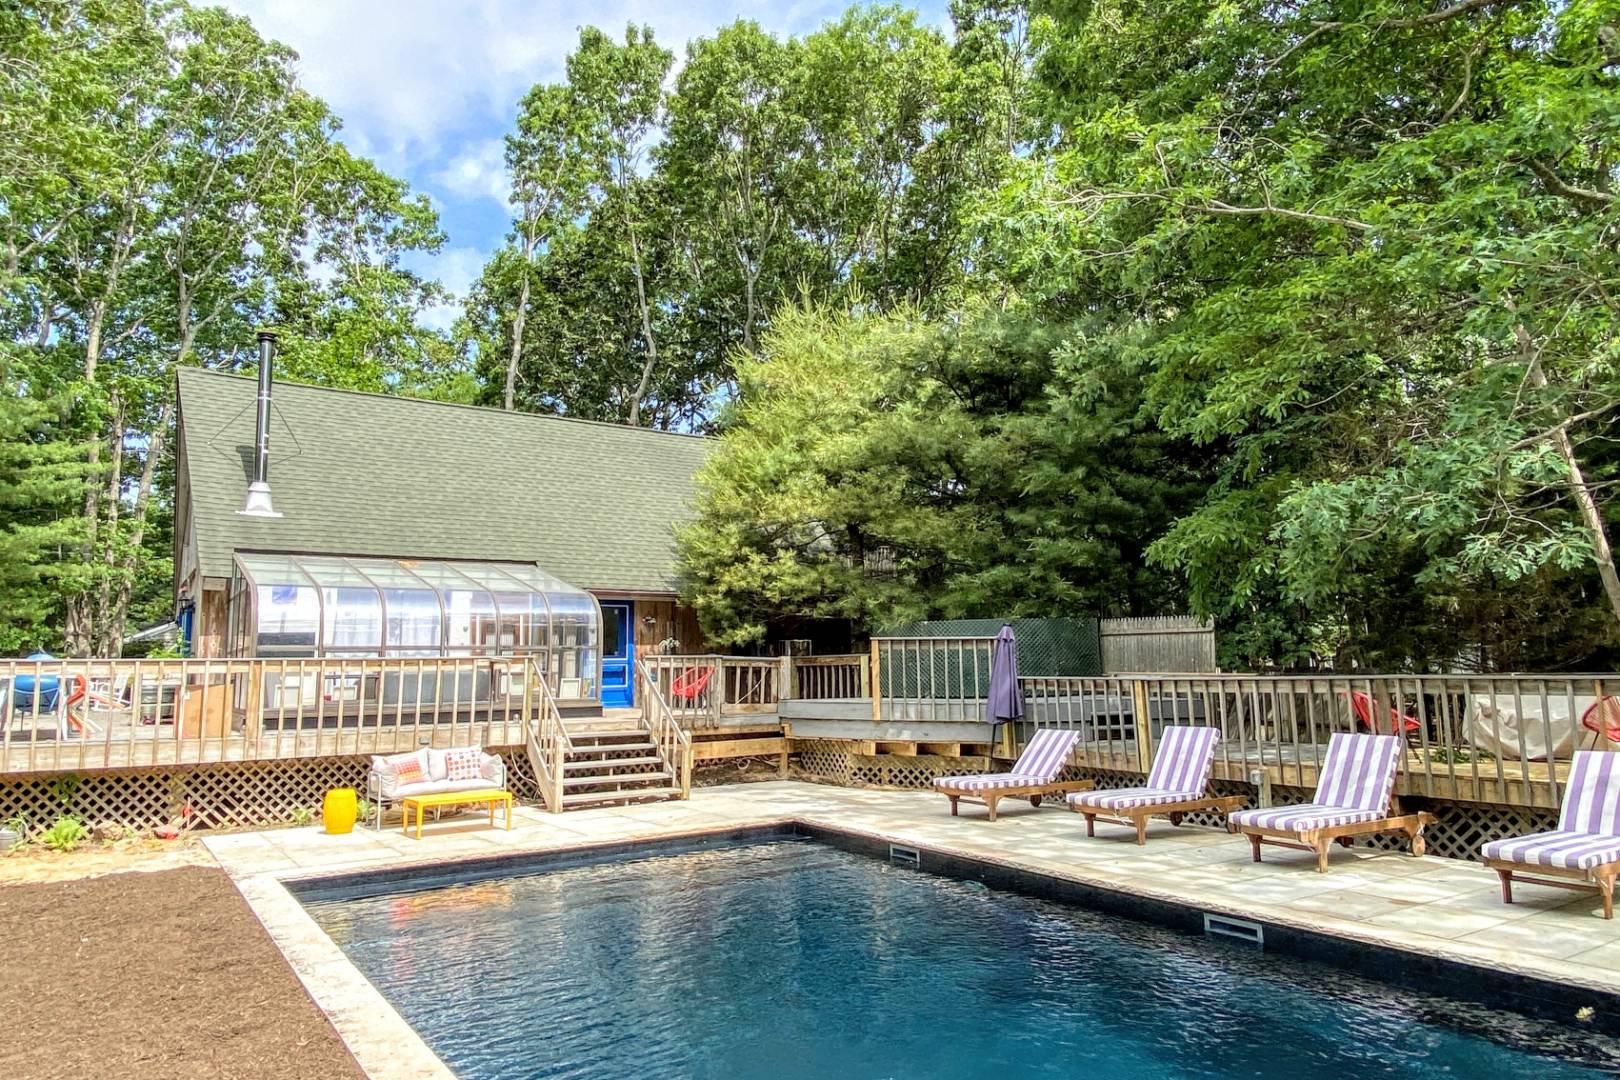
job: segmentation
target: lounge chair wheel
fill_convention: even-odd
[[[1173,812],[1168,815],[1169,822],[1174,826],[1180,826],[1184,818],[1183,812]]]
[[[1414,857],[1421,857],[1425,855],[1426,851],[1426,842],[1421,833],[1413,834],[1411,845],[1411,852]]]
[[[1042,796],[1038,794],[1030,796],[1029,800],[1032,807],[1039,808],[1042,802]]]

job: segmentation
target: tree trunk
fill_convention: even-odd
[[[136,571],[144,538],[145,523],[155,484],[156,465],[163,452],[173,408],[172,401],[165,401],[150,437],[134,504],[129,518],[131,529],[128,546],[112,602],[104,613],[102,623],[102,655],[113,657],[120,655]]]
[[[1591,487],[1586,481],[1567,426],[1561,424],[1553,428],[1550,436],[1569,473],[1569,488],[1591,540],[1600,578],[1617,628],[1620,628],[1620,576],[1606,532],[1606,527],[1601,509]],[[1515,330],[1521,352],[1528,357],[1527,380],[1539,390],[1549,385],[1541,365],[1539,353],[1534,347],[1527,329],[1521,324]]]
[[[534,239],[531,230],[525,233],[523,252],[522,276],[518,301],[513,317],[511,346],[506,372],[502,407],[507,411],[514,410],[515,384],[521,358],[527,309],[530,293],[530,276],[532,252],[534,247]]]
[[[641,321],[647,354],[638,385],[630,401],[628,425],[639,426],[641,404],[649,388],[651,376],[657,363],[656,343],[652,331],[639,246],[634,226],[627,221],[627,225]]]

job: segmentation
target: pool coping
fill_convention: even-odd
[[[1068,869],[1032,864],[1015,856],[963,851],[881,830],[828,821],[803,812],[633,836],[499,852],[394,861],[381,865],[271,871],[232,878],[254,912],[371,1080],[442,1080],[456,1075],[310,916],[304,902],[325,899],[319,892],[376,885],[374,894],[563,868],[589,859],[621,857],[798,836],[871,857],[889,858],[896,846],[918,854],[917,870],[1195,934],[1205,933],[1205,913],[1262,927],[1265,951],[1324,964],[1390,985],[1507,1010],[1582,1031],[1620,1037],[1620,986],[1549,967],[1573,967],[1558,961],[1512,964],[1471,954],[1469,949],[1390,939],[1388,926],[1378,934],[1359,932],[1355,924],[1307,921],[1227,904],[1212,903]]]

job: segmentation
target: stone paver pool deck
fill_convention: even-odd
[[[1152,823],[1147,846],[1135,846],[1130,829],[1099,824],[1096,839],[1086,838],[1083,819],[1063,809],[1007,803],[994,824],[970,803],[953,819],[944,798],[927,792],[856,790],[793,782],[767,782],[695,790],[690,800],[552,814],[520,806],[512,830],[489,829],[481,813],[430,826],[420,842],[392,828],[331,837],[312,827],[210,837],[205,844],[234,880],[368,1073],[375,1078],[450,1076],[447,1070],[280,884],[288,879],[637,840],[652,840],[746,827],[800,822],[997,863],[1226,915],[1289,926],[1620,994],[1620,920],[1605,921],[1596,895],[1516,883],[1514,905],[1501,904],[1496,874],[1479,865],[1434,857],[1334,848],[1329,874],[1318,874],[1311,853],[1269,849],[1260,865],[1252,862],[1247,841],[1212,828]]]

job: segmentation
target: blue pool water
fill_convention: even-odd
[[[616,862],[382,897],[310,903],[314,918],[462,1078],[737,1078],[871,1080],[1242,1078],[1559,1078],[1598,1075],[1620,1061],[1614,1042],[1551,1025],[1402,991],[1329,970],[884,864],[814,843],[792,840]]]

